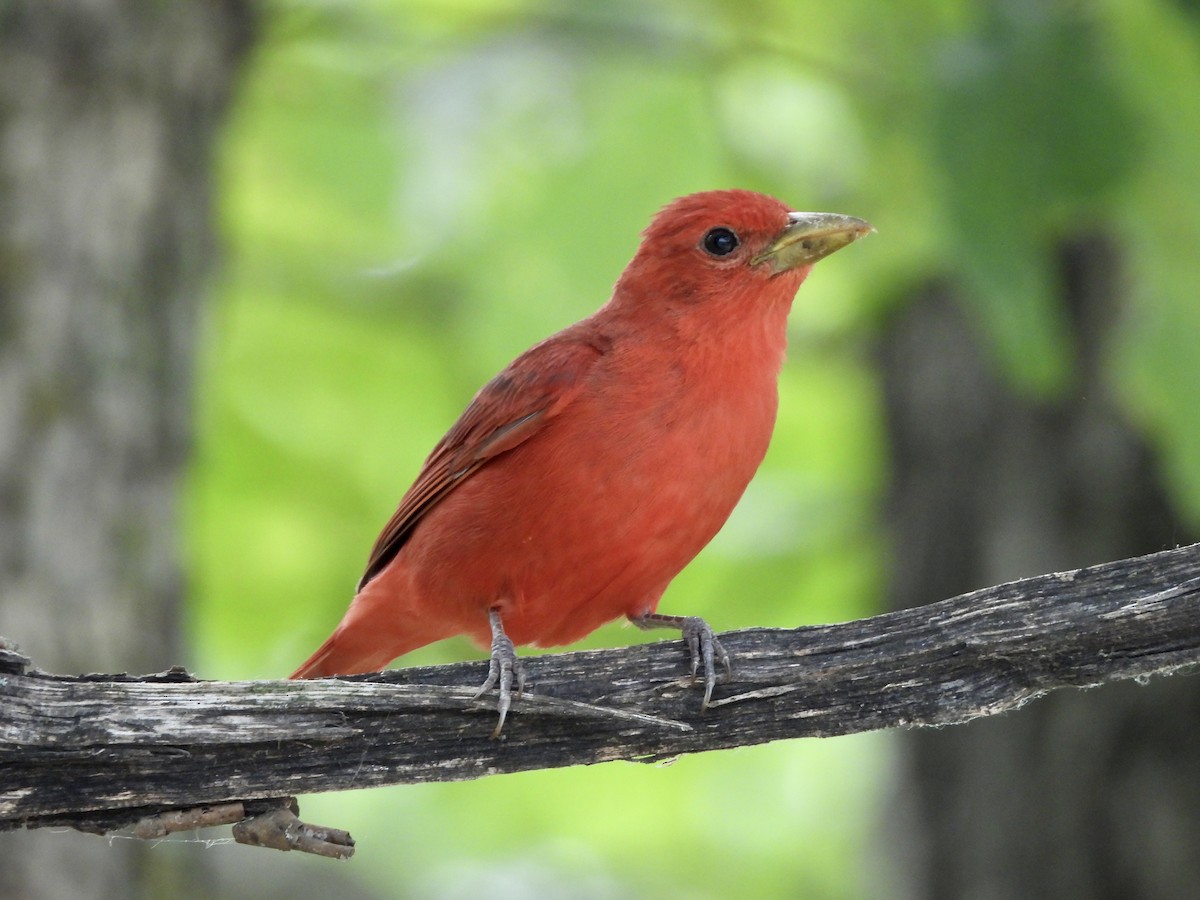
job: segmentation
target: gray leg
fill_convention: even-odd
[[[714,662],[719,659],[725,671],[727,681],[732,678],[732,672],[729,656],[708,624],[701,617],[667,615],[655,613],[650,613],[639,617],[630,617],[631,623],[644,630],[659,628],[675,628],[680,630],[689,650],[691,659],[691,676],[694,684],[702,660],[703,662],[705,690],[701,709],[707,709],[717,680]]]
[[[504,631],[498,608],[490,608],[489,619],[492,635],[491,656],[487,678],[473,699],[478,699],[499,681],[498,698],[499,719],[491,738],[498,738],[503,728],[512,700],[512,685],[515,673],[517,684],[517,699],[522,696],[526,680],[526,668],[515,652],[515,646]]]

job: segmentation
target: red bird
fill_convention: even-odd
[[[492,648],[489,674],[480,695],[499,682],[499,735],[509,708],[514,675],[520,696],[525,672],[513,645],[567,645],[621,615],[643,628],[680,627],[690,648],[693,678],[703,660],[706,707],[716,681],[714,659],[729,669],[728,656],[704,620],[654,612],[667,586],[722,527],[766,454],[777,413],[777,378],[785,357],[787,316],[797,290],[815,262],[873,230],[867,221],[837,214],[793,212],[777,199],[738,189],[699,193],[675,200],[655,217],[607,303],[597,312],[529,349],[483,387],[431,453],[377,541],[350,607],[331,637],[292,675],[293,679],[378,671],[395,658],[429,643],[463,633]]]

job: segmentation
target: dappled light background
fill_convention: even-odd
[[[899,7],[762,0],[755,3],[273,2],[222,148],[220,212],[226,259],[222,288],[204,323],[199,402],[200,438],[188,494],[192,660],[202,678],[282,678],[322,641],[343,614],[372,542],[429,450],[481,384],[524,348],[600,306],[655,210],[680,193],[733,185],[772,193],[794,206],[867,217],[880,233],[816,267],[795,304],[777,433],[764,467],[726,528],[665,595],[662,611],[703,615],[718,631],[755,625],[788,627],[867,615],[879,609],[886,548],[879,521],[887,474],[871,341],[888,312],[914,283],[937,275],[962,284],[993,352],[1013,381],[1032,393],[1062,391],[1072,339],[1052,301],[1054,274],[1042,247],[1081,222],[1106,225],[1124,250],[1130,313],[1111,367],[1131,415],[1157,445],[1184,513],[1200,513],[1200,434],[1189,409],[1200,383],[1192,357],[1200,313],[1200,187],[1196,24],[1173,4],[917,2]],[[380,896],[857,896],[879,895],[886,865],[873,833],[887,799],[888,739],[875,735],[769,745],[649,767],[626,763],[303,799],[304,819],[350,829],[361,851],[338,875]],[[468,642],[451,641],[418,651],[402,664],[480,658]],[[595,648],[663,638],[612,624],[585,642]],[[279,863],[254,850],[253,875],[266,881]],[[290,877],[331,863],[285,858]]]

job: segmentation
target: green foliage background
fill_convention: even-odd
[[[1190,411],[1200,386],[1195,347],[1200,324],[1200,42],[1196,9],[1173,3],[922,0],[905,4],[788,2],[535,3],[522,0],[344,3],[280,0],[269,7],[262,44],[245,79],[219,163],[226,273],[205,324],[200,375],[199,446],[188,498],[194,666],[206,678],[280,678],[327,635],[344,610],[372,541],[429,450],[481,383],[528,345],[600,306],[654,211],[677,194],[727,185],[765,190],[800,208],[826,208],[870,218],[880,234],[819,266],[796,303],[777,434],[765,465],[729,525],[668,592],[663,611],[702,614],[719,630],[754,625],[788,626],[867,615],[879,604],[886,552],[878,516],[887,474],[870,340],[890,309],[926,278],[949,278],[961,285],[997,359],[1016,384],[1038,394],[1069,391],[1069,334],[1048,252],[1058,237],[1097,232],[1112,235],[1122,255],[1128,305],[1110,374],[1131,415],[1157,444],[1183,511],[1200,518],[1200,429]],[[886,865],[874,829],[886,806],[889,740],[880,735],[771,745],[651,767],[626,764],[306,799],[305,819],[350,828],[362,852],[339,876],[384,896],[703,896],[859,897],[886,892]],[[481,657],[463,641],[416,652],[404,664]],[[586,643],[612,647],[654,638],[613,624]]]

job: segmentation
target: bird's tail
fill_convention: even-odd
[[[413,635],[402,641],[397,640],[361,629],[348,628],[345,621],[289,678],[294,679],[307,679],[338,675],[348,675],[382,671],[394,659],[431,642],[429,639]]]
[[[343,619],[327,640],[291,675],[290,679],[304,679],[382,671],[393,659],[448,635],[430,631],[427,624],[423,627],[420,618],[403,609],[393,596],[382,590],[374,589],[373,581],[355,597]]]
[[[347,653],[345,648],[338,646],[338,632],[335,631],[289,678],[294,679],[303,679],[316,678],[340,674],[355,674],[366,671],[371,671],[370,667],[364,669],[359,667],[357,658]]]

